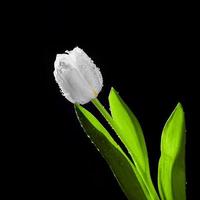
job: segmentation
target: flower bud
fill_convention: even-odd
[[[64,54],[57,54],[56,59],[54,65],[55,68],[54,73],[55,79],[59,86],[63,95],[64,95],[66,99],[73,103],[85,104],[97,97],[97,96],[101,90],[103,85],[103,81],[102,76],[100,71],[93,62],[81,48],[76,47],[72,51],[68,51]]]

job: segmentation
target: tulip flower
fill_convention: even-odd
[[[85,104],[97,97],[97,96],[101,90],[103,85],[103,81],[102,76],[100,71],[93,62],[81,48],[75,47],[72,51],[68,51],[64,54],[58,54],[55,61],[54,66],[55,68],[54,73],[55,79],[59,86],[63,94],[70,102],[74,103]]]
[[[67,51],[63,54],[58,54],[54,64],[55,68],[54,73],[55,79],[59,86],[63,95],[71,102],[74,103],[75,111],[78,119],[80,123],[87,135],[109,165],[121,188],[128,200],[186,200],[185,183],[185,120],[182,105],[178,103],[165,125],[162,133],[161,142],[161,154],[158,166],[158,193],[156,190],[152,181],[150,171],[148,153],[142,129],[138,120],[131,110],[115,90],[113,87],[111,90],[108,99],[109,100],[110,112],[106,110],[104,106],[100,102],[97,97],[103,86],[103,80],[100,71],[93,62],[82,49],[76,47],[71,51]],[[92,113],[79,104],[85,104],[91,101],[107,121],[121,141],[121,145],[117,143],[114,138]],[[121,146],[123,143],[123,149]]]

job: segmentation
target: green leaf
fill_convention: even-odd
[[[109,97],[110,108],[113,120],[115,121],[122,131],[122,132],[117,133],[128,150],[136,166],[138,166],[143,173],[149,173],[149,169],[148,156],[145,142],[141,127],[138,121],[132,112],[125,103],[115,90],[113,87],[110,92]]]
[[[153,199],[159,199],[152,182],[150,174],[149,164],[147,150],[146,146],[145,141],[141,127],[137,119],[133,113],[118,94],[113,87],[110,92],[109,97],[110,108],[113,120],[115,121],[121,130],[121,131],[116,132],[119,137],[127,149],[132,158],[137,169],[140,173]]]
[[[179,102],[176,107],[167,121],[165,125],[162,133],[161,144],[161,156],[159,161],[158,172],[158,184],[159,190],[162,200],[186,200],[186,190],[185,185],[186,187],[185,168],[185,142],[186,138],[185,131],[185,121],[183,109]]]
[[[129,200],[145,200],[149,199],[149,195],[137,171],[132,163],[119,146],[113,139],[111,136],[98,120],[88,111],[80,105],[75,105],[75,108],[78,119],[86,133],[104,158],[107,162],[111,169],[114,175],[118,181],[123,191]]]

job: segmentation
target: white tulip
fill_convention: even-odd
[[[101,90],[103,85],[103,81],[102,76],[100,71],[93,62],[82,49],[77,47],[70,51],[65,51],[65,54],[57,54],[56,59],[54,65],[55,68],[54,73],[55,79],[59,86],[62,92],[66,99],[73,103],[85,104],[97,97],[97,96]]]

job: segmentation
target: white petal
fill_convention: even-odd
[[[56,69],[54,72],[54,76],[56,81],[58,84],[62,94],[64,94],[62,95],[66,97],[65,98],[69,100],[71,103],[75,103],[75,102],[70,95],[69,92],[68,88],[70,88],[70,87],[62,78],[60,74]]]
[[[88,103],[92,98],[96,98],[94,94],[83,77],[81,76],[79,71],[69,65],[67,69],[66,67],[59,69],[55,70],[55,74],[56,80],[59,84],[63,94],[70,102],[74,103],[78,103],[83,104]]]
[[[71,51],[67,51],[65,52],[69,54],[58,54],[55,61],[54,65],[55,67],[54,74],[56,81],[58,84],[63,94],[70,102],[83,104],[87,103],[97,96],[101,89],[103,84],[102,85],[103,82],[101,74],[99,70],[90,58],[82,50],[77,47]]]
[[[88,83],[93,91],[96,93],[96,97],[98,94],[101,90],[103,85],[103,81],[102,76],[100,72],[99,67],[98,69],[92,60],[91,60],[83,50],[77,47],[72,51],[71,51],[69,55],[73,61],[74,62],[76,63],[75,66],[77,68]]]

